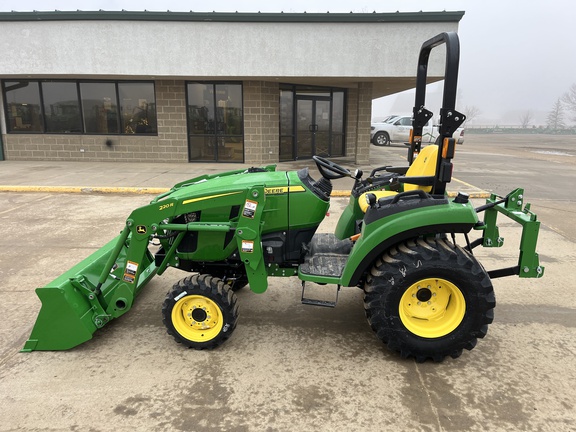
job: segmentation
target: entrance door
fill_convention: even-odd
[[[330,122],[330,111],[331,107],[330,98],[310,96],[297,96],[296,101],[296,113],[297,117],[296,126],[296,159],[306,158],[310,158],[314,155],[323,156],[329,156]]]

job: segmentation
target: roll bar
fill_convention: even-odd
[[[440,111],[439,145],[443,146],[446,139],[451,139],[454,132],[465,121],[465,116],[454,109],[456,100],[460,50],[458,35],[454,32],[444,32],[424,42],[421,48],[418,60],[416,83],[415,103],[413,110],[413,131],[410,138],[410,146],[408,156],[409,164],[413,162],[414,154],[420,152],[422,141],[423,128],[428,121],[432,117],[433,113],[425,108],[426,86],[429,57],[433,48],[445,44],[446,48],[446,59],[444,75],[444,86],[442,104]],[[445,146],[450,145],[452,151],[439,151],[434,184],[432,194],[444,194],[446,183],[450,182],[452,166],[450,160],[453,156],[454,142]]]

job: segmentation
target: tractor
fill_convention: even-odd
[[[377,337],[393,351],[420,362],[460,356],[464,349],[472,349],[486,334],[493,317],[495,298],[491,279],[511,275],[527,278],[544,276],[536,251],[539,223],[529,204],[524,204],[524,190],[516,189],[504,196],[493,194],[477,209],[464,192],[450,197],[445,188],[451,180],[455,147],[454,132],[466,118],[455,110],[460,41],[455,33],[443,33],[423,43],[418,60],[413,125],[406,166],[385,166],[372,170],[367,177],[360,169],[351,170],[329,159],[313,156],[321,178],[314,179],[307,167],[297,171],[277,171],[274,165],[203,175],[179,183],[129,215],[119,236],[46,286],[35,290],[43,305],[31,334],[22,351],[69,349],[89,340],[97,330],[131,310],[139,293],[155,275],[161,275],[170,267],[191,273],[172,286],[161,307],[163,322],[175,341],[191,349],[215,349],[232,336],[240,317],[236,291],[248,285],[254,293],[265,293],[270,277],[297,277],[302,283],[302,303],[333,308],[337,302],[307,298],[305,291],[307,282],[363,290],[366,317]],[[443,104],[440,113],[440,135],[436,143],[422,147],[422,128],[433,114],[424,107],[428,60],[432,48],[446,45]],[[497,226],[497,214],[502,214],[523,225],[517,266],[486,271],[472,253],[475,247],[499,247],[504,243]],[[333,233],[316,233],[329,208],[333,180],[346,177],[354,179],[349,199]]]

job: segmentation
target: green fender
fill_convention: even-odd
[[[370,212],[378,211],[369,209],[363,225],[360,237],[355,243],[340,279],[341,286],[357,286],[363,274],[381,254],[394,245],[408,239],[443,233],[468,233],[478,221],[477,213],[470,203],[457,204],[450,201],[445,204],[409,210],[379,218],[366,224]]]

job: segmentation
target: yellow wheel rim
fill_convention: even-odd
[[[425,338],[438,338],[448,334],[457,328],[464,318],[466,310],[466,304],[463,294],[457,286],[447,280],[430,278],[421,280],[408,288],[400,300],[399,311],[400,318],[405,327],[415,335]]]
[[[176,331],[185,338],[194,342],[204,342],[212,340],[219,334],[223,327],[223,316],[221,310],[214,301],[206,297],[199,295],[188,295],[178,300],[174,306],[171,314],[172,322]]]

